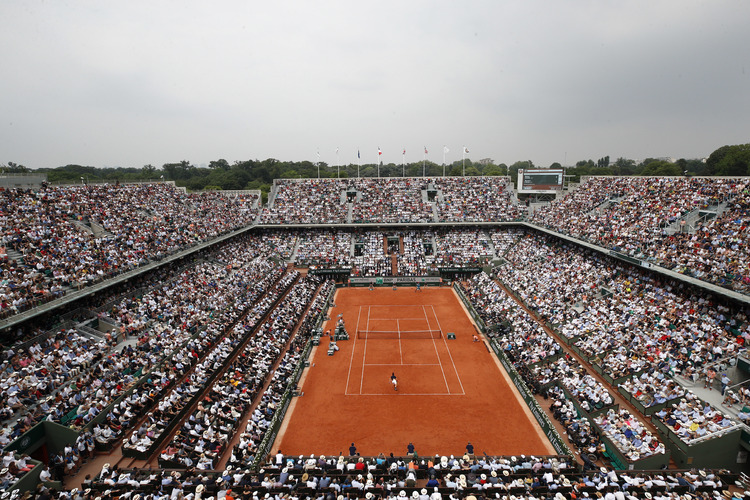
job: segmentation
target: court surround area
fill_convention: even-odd
[[[337,342],[340,349],[332,356],[327,356],[328,338],[323,337],[300,384],[302,395],[294,399],[272,451],[295,455],[315,450],[326,455],[346,454],[352,441],[363,456],[384,453],[404,454],[408,443],[413,442],[419,454],[462,454],[468,441],[474,443],[476,452],[495,455],[555,453],[493,354],[482,341],[474,342],[475,329],[452,288],[415,288],[338,289],[326,328],[332,330],[339,313],[343,318],[351,340]],[[398,377],[398,392],[390,383],[392,373]],[[456,340],[448,339],[447,332],[456,333]]]

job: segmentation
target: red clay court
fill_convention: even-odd
[[[361,455],[376,455],[381,452],[404,456],[408,442],[413,442],[419,455],[463,454],[468,441],[473,442],[476,454],[501,455],[555,453],[495,357],[482,342],[473,342],[474,326],[453,289],[424,287],[419,293],[413,288],[377,288],[371,291],[366,288],[344,288],[337,290],[329,321],[323,328],[333,330],[338,315],[342,314],[351,340],[338,342],[340,350],[332,356],[327,356],[328,338],[323,336],[320,345],[313,353],[301,383],[302,396],[294,399],[273,449],[288,455],[304,454],[347,455],[349,446],[354,441]],[[390,380],[392,372],[398,377],[398,391],[394,390]],[[456,334],[456,340],[447,339],[448,331]]]

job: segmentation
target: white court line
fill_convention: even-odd
[[[403,357],[401,340],[399,319],[396,319],[397,325],[398,339],[400,355],[400,364],[403,365]]]
[[[464,389],[461,381],[460,376],[457,370],[445,337],[446,336],[442,336],[442,337],[450,358],[461,388],[462,394],[466,394]],[[439,320],[433,306],[429,306],[432,308],[433,314],[438,325],[438,329],[442,332],[442,328],[440,325]]]
[[[399,366],[440,366],[442,365],[438,363],[434,364],[410,363],[408,364],[403,363]],[[365,365],[368,366],[394,366],[394,364],[392,363],[369,363]]]
[[[356,395],[363,396],[453,396],[464,395],[455,393],[454,394],[446,393],[414,393],[396,392],[390,393],[372,393],[350,394],[356,397]]]
[[[362,394],[364,375],[366,357],[367,341],[367,337],[364,340],[364,347],[362,361],[362,370],[360,384],[360,394]],[[366,326],[366,328],[369,332],[369,328],[370,312],[371,308],[372,307],[368,306],[368,312]]]
[[[421,306],[417,304],[395,304],[391,305],[387,304],[375,304],[370,307],[384,307],[388,308],[393,307],[415,307],[417,308]]]
[[[353,362],[353,358],[355,350],[356,344],[356,333],[359,329],[358,327],[360,319],[362,307],[360,305],[359,309],[357,321],[356,325],[354,342],[352,348],[352,352],[350,358],[350,362],[345,389],[345,395],[349,395],[348,389],[351,373]]]
[[[439,355],[434,337],[432,339],[433,346],[435,350],[439,364],[441,368],[441,372],[443,376],[447,391],[450,395],[450,389],[447,382],[447,378],[440,359],[440,355]],[[428,330],[431,330],[430,322],[426,312],[426,307],[422,306],[425,318],[427,322]]]
[[[372,317],[371,319],[374,321],[378,321],[391,320],[391,321],[395,318],[391,317],[386,317],[382,318]],[[417,318],[400,318],[398,319],[405,320],[420,320],[425,318],[419,317]]]

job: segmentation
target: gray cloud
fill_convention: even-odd
[[[364,161],[374,162],[379,145],[386,161],[400,162],[403,147],[409,161],[421,160],[424,145],[430,150],[430,159],[441,161],[443,143],[450,147],[449,161],[460,157],[461,145],[469,145],[472,158],[490,157],[506,163],[529,159],[540,165],[603,156],[641,158],[648,156],[701,157],[724,144],[748,142],[750,107],[748,56],[750,4],[742,1],[690,2],[679,0],[619,2],[578,1],[362,2],[129,2],[116,4],[88,1],[62,3],[9,0],[0,4],[4,28],[0,33],[2,76],[0,80],[0,162],[14,161],[38,168],[71,163],[136,166],[188,159],[197,164],[221,157],[231,161],[250,158],[315,159],[318,148],[324,161],[334,163],[337,146],[341,162],[354,162],[359,148]]]

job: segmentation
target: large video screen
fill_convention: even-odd
[[[519,170],[518,187],[518,191],[558,191],[563,189],[563,169],[547,169],[545,170]]]

